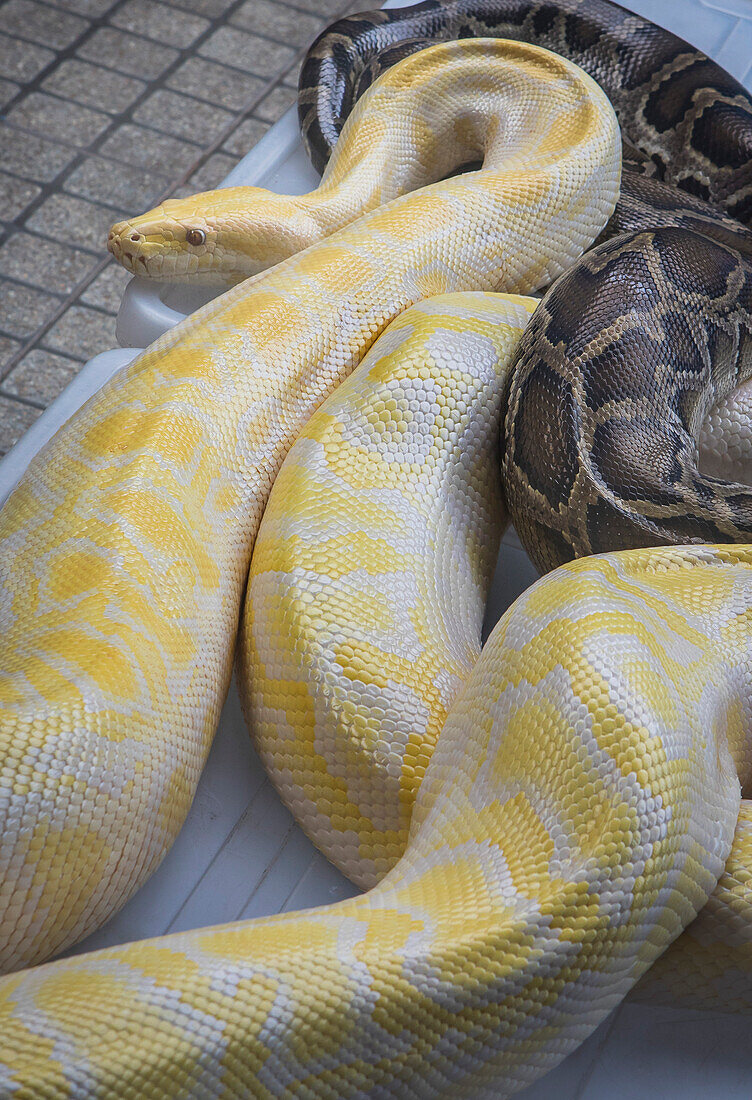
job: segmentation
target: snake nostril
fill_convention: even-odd
[[[134,243],[139,243],[142,239],[142,235],[138,232],[134,232],[130,234],[130,240]]]

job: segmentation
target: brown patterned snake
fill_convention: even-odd
[[[583,1038],[708,899],[728,854],[747,765],[750,571],[746,551],[702,548],[616,555],[575,565],[537,585],[503,620],[454,702],[419,790],[405,856],[369,894],[339,907],[148,941],[12,975],[0,983],[1,1082],[22,1095],[139,1096],[502,1096],[544,1071]],[[169,772],[171,797],[183,798],[204,754],[229,669],[228,655],[258,518],[283,457],[313,411],[370,348],[353,385],[344,384],[310,423],[325,452],[332,417],[364,459],[391,460],[370,444],[425,434],[427,464],[440,461],[456,415],[485,403],[509,342],[496,315],[471,342],[466,378],[456,371],[451,348],[453,299],[445,300],[428,361],[394,354],[416,319],[405,307],[420,297],[469,286],[530,289],[564,268],[606,221],[615,199],[618,149],[612,114],[597,89],[568,64],[531,48],[479,42],[426,51],[420,63],[430,67],[445,55],[501,58],[550,116],[550,129],[526,155],[518,135],[507,179],[503,163],[399,200],[231,293],[159,342],[88,406],[40,457],[2,515],[14,551],[10,641],[19,647],[19,678],[8,686],[10,709],[25,720],[11,732],[11,749],[25,753],[10,788],[20,810],[61,794],[82,807],[80,828],[26,847],[23,885],[66,880],[47,873],[62,845],[81,837],[76,859],[123,842],[117,870],[134,864],[133,834],[168,829],[157,779],[164,746],[185,754]],[[115,798],[100,799],[101,764],[88,793],[81,776],[92,757],[67,770],[61,747],[89,723],[88,740],[129,753],[134,766],[107,771],[123,777],[122,828],[113,830]],[[109,656],[128,655],[116,678],[91,657],[109,638]],[[294,712],[302,693],[283,684],[276,705]],[[70,895],[87,881],[79,864],[65,867]],[[305,613],[312,631],[320,628],[314,588]],[[516,329],[529,306],[517,301],[506,324]],[[76,696],[59,690],[74,661]],[[555,165],[541,163],[549,142]],[[397,327],[374,339],[398,313]],[[274,638],[262,658],[274,661]]]
[[[299,81],[299,111],[303,138],[315,167],[324,174],[320,186],[305,196],[278,196],[258,188],[226,188],[167,202],[150,212],[112,227],[109,248],[130,271],[156,279],[233,282],[283,258],[368,209],[381,190],[381,201],[438,178],[448,165],[427,156],[402,160],[390,139],[393,95],[410,97],[410,89],[384,82],[395,62],[436,41],[485,35],[531,42],[571,59],[596,79],[613,103],[626,140],[622,194],[603,236],[662,225],[699,228],[726,243],[736,233],[737,245],[752,255],[752,232],[739,228],[739,221],[752,224],[752,100],[746,90],[717,64],[674,34],[606,0],[428,0],[406,8],[362,12],[332,24],[310,48]],[[350,113],[360,121],[362,141],[337,142]],[[429,101],[421,115],[421,126],[428,132],[440,125]],[[456,148],[453,168],[476,158],[472,147]],[[406,110],[396,126],[409,128],[413,114]],[[356,160],[364,167],[360,177],[349,175]],[[377,121],[385,104],[389,120],[383,127]],[[380,74],[377,96],[370,86]]]

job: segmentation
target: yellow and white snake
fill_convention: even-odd
[[[336,907],[147,941],[7,976],[0,984],[0,1086],[8,1096],[503,1096],[547,1070],[590,1031],[704,905],[724,868],[748,771],[751,555],[747,547],[645,550],[585,560],[545,578],[509,610],[476,662],[478,617],[499,519],[488,449],[509,357],[533,302],[486,300],[449,298],[405,312],[412,303],[451,290],[532,290],[563,270],[600,231],[614,207],[619,175],[618,129],[598,86],[572,65],[532,46],[480,41],[435,47],[409,60],[428,99],[448,60],[477,59],[487,108],[470,122],[486,158],[484,169],[397,200],[229,293],[159,341],[87,405],[37,458],[0,516],[4,571],[2,681],[3,928],[7,968],[40,959],[81,937],[127,898],[163,855],[187,808],[224,696],[250,555],[271,484],[296,437],[254,564],[240,650],[263,723],[274,710],[292,728],[330,702],[363,659],[376,690],[390,677],[385,643],[395,622],[382,588],[350,572],[355,558],[406,575],[398,611],[412,623],[420,663],[423,633],[439,640],[398,720],[438,705],[447,722],[425,721],[384,746],[365,723],[362,740],[413,813],[377,825],[396,838],[384,857],[345,837],[366,882],[393,868],[364,896]],[[307,538],[284,489],[298,477],[331,500],[325,524],[307,537],[332,558],[326,577],[294,575],[289,613],[265,593],[281,534]],[[332,569],[343,591],[357,583],[371,639],[333,637],[337,663],[296,681],[283,647],[326,641],[329,610],[349,616],[349,604],[322,596]],[[366,820],[374,806],[364,785],[334,782],[327,822],[342,833],[345,804]],[[353,541],[349,499],[336,500],[343,479],[355,488],[363,519]],[[436,618],[410,615],[410,596],[423,586]],[[264,637],[269,608],[300,633]],[[538,119],[535,144],[527,144],[528,105]],[[510,112],[509,86],[524,98],[526,111]],[[451,577],[467,605],[439,589]]]

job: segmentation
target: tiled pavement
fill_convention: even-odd
[[[301,56],[316,34],[342,11],[371,6],[342,0],[59,0],[0,0],[0,107],[3,111],[0,177],[0,452],[4,454],[92,355],[115,345],[114,319],[128,275],[109,259],[104,244],[109,224],[124,216],[141,212],[164,198],[215,186],[293,101]]]
[[[92,355],[115,344],[114,319],[127,274],[107,258],[104,243],[109,224],[125,215],[141,212],[163,198],[214,186],[293,101],[300,59],[315,35],[342,12],[374,6],[377,0],[0,0],[0,109],[3,113],[0,161],[0,455],[6,451]],[[706,49],[741,80],[750,79],[748,24],[752,18],[752,0],[701,0],[681,19],[682,0],[625,0],[644,15],[673,23],[673,29],[692,40],[699,35]]]

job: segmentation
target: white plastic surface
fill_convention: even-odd
[[[250,744],[233,687],[190,814],[171,852],[151,879],[109,924],[76,948],[76,952],[168,932],[335,901],[352,894],[354,889],[315,851],[277,798]],[[749,1100],[752,1095],[752,1019],[675,1011],[628,1003],[617,1009],[563,1065],[519,1095],[528,1100],[643,1100],[646,1096],[670,1100]],[[752,72],[752,0],[629,0],[626,5],[673,30],[707,51],[750,87]],[[131,349],[104,353],[91,361],[0,464],[0,501],[5,497],[37,449],[99,385],[137,353]],[[291,110],[225,180],[226,185],[252,181],[288,193],[309,189],[317,181],[298,140],[295,112]],[[489,606],[489,625],[535,577],[535,571],[511,532],[504,541]],[[145,306],[134,282],[130,297],[136,309],[120,323],[139,347],[155,338],[166,315],[152,297],[149,316],[137,312]],[[179,318],[181,298],[164,294],[174,311],[166,328]]]

